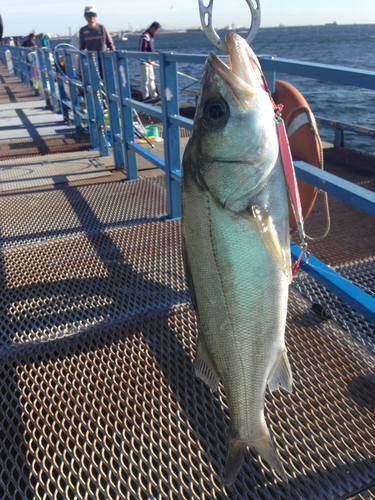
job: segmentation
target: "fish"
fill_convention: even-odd
[[[274,109],[262,77],[259,61],[251,48],[241,36],[229,31],[226,37],[229,54],[229,67],[213,53],[209,54],[204,68],[192,133],[183,156],[181,183],[182,221],[182,248],[186,279],[197,320],[198,336],[194,366],[195,374],[215,392],[221,380],[224,387],[230,415],[225,473],[225,484],[231,486],[241,468],[248,448],[252,447],[287,482],[287,476],[275,449],[265,420],[264,403],[267,386],[270,392],[283,388],[292,393],[293,378],[287,355],[284,337],[288,298],[288,288],[291,281],[291,261],[288,216],[287,188],[279,146]]]

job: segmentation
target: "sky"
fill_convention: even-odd
[[[196,28],[200,26],[198,0],[95,0],[94,4],[98,10],[98,22],[104,24],[112,31],[145,29],[156,19],[165,29],[177,29]],[[275,27],[282,24],[286,26],[307,25],[319,25],[335,22],[339,24],[375,24],[375,0],[295,0],[260,0],[262,17],[261,27]],[[15,35],[26,35],[34,29],[36,33],[47,32],[56,35],[69,35],[69,27],[73,35],[85,22],[83,13],[86,3],[78,0],[1,0],[0,11],[4,25],[4,36]],[[250,23],[250,12],[246,0],[213,0],[213,24],[218,29],[233,24],[237,27],[248,27]]]

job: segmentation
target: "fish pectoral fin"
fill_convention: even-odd
[[[284,388],[287,392],[292,393],[292,388],[293,378],[290,366],[287,355],[286,349],[284,349],[281,354],[277,362],[274,370],[268,382],[268,387],[271,392],[278,390],[280,385]]]
[[[273,260],[288,279],[288,282],[291,283],[292,276],[291,275],[291,261],[288,257],[290,250],[286,242],[285,251],[283,253],[279,240],[272,218],[267,210],[259,207],[255,205],[251,205],[251,212],[254,218],[259,234],[268,253]]]
[[[216,391],[219,383],[220,379],[212,363],[203,340],[202,340],[200,335],[198,335],[198,341],[197,352],[194,365],[195,375],[205,382],[210,388],[214,392]]]

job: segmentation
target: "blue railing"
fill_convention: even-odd
[[[204,64],[207,56],[166,53],[149,54],[150,58],[159,62],[160,68],[160,79],[161,109],[137,101],[131,98],[130,78],[128,63],[129,59],[138,60],[142,54],[136,52],[116,51],[102,54],[102,59],[110,122],[110,130],[116,169],[124,164],[128,180],[138,180],[137,153],[165,172],[166,176],[168,219],[180,218],[180,192],[181,170],[180,127],[191,130],[194,122],[179,115],[179,105],[177,63]],[[259,58],[271,90],[275,88],[276,71],[305,77],[323,80],[375,90],[375,72],[274,58],[266,56]],[[375,194],[361,187],[300,161],[296,161],[295,165],[297,177],[375,216]],[[368,319],[375,323],[375,299],[311,256],[308,263],[302,258],[301,268],[311,275]],[[163,123],[164,153],[164,160],[134,142],[133,109],[161,119]],[[97,95],[99,89],[92,79],[95,74],[90,57],[90,53],[80,53],[81,63],[87,71],[87,80],[83,78],[86,99]],[[53,91],[54,97],[63,106],[69,107],[80,116],[75,96],[71,89],[72,98],[70,102]],[[27,73],[27,65],[22,57],[15,62],[17,76]],[[63,82],[65,77],[56,75],[48,66],[45,74],[49,79],[52,91],[52,76]],[[64,51],[68,74],[73,75],[69,51]],[[292,243],[292,253],[294,261],[299,257],[300,249]],[[95,119],[100,119],[100,112]]]
[[[26,85],[38,95],[40,95],[39,88],[34,85],[35,81],[41,82],[42,92],[47,104],[51,103],[54,113],[61,113],[66,121],[70,121],[69,110],[72,114],[76,132],[80,132],[88,126],[92,149],[99,149],[102,156],[108,156],[109,152],[106,132],[104,102],[102,96],[101,82],[98,67],[97,56],[95,52],[81,52],[62,47],[58,48],[57,55],[64,60],[64,74],[54,67],[52,51],[46,48],[38,49],[0,46],[1,61],[6,65],[5,51],[10,50],[15,74]],[[80,93],[88,112],[83,111],[80,106]],[[80,81],[75,77],[78,69],[80,73]],[[68,100],[67,90],[70,96]]]

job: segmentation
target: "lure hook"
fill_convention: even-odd
[[[202,29],[211,42],[218,50],[229,53],[228,47],[226,42],[221,40],[212,23],[212,18],[213,0],[210,0],[208,6],[204,6],[204,0],[199,0],[199,6]],[[246,0],[251,12],[251,19],[252,17],[251,25],[245,39],[249,45],[254,40],[259,30],[261,19],[261,15],[260,0],[251,0]],[[256,5],[254,7],[254,1],[255,1]],[[207,16],[207,22],[205,21]]]

